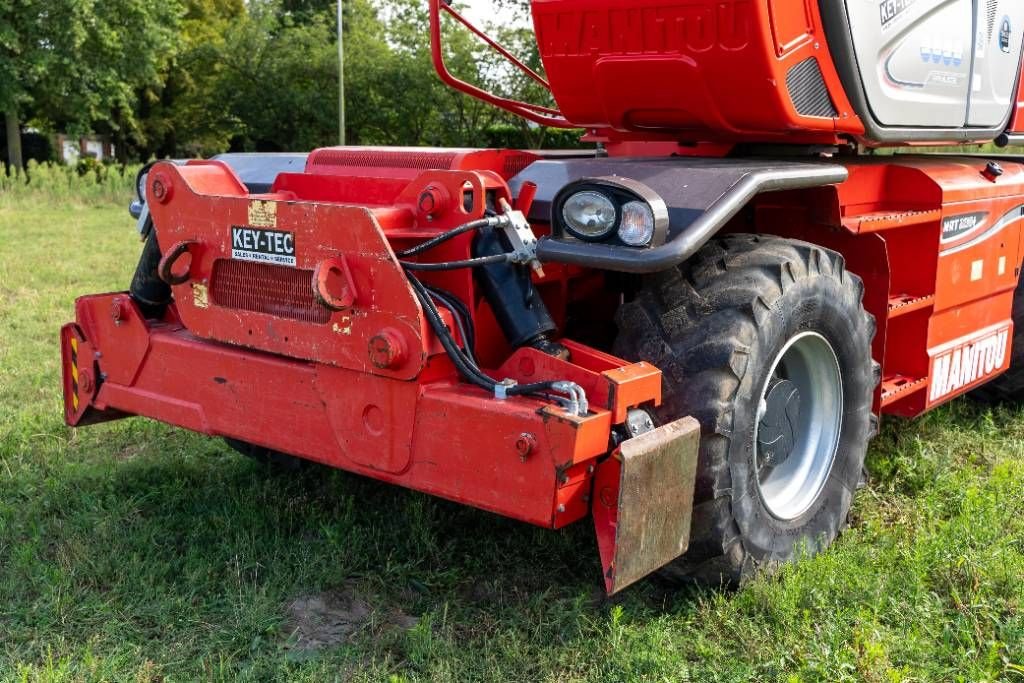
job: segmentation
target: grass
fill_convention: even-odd
[[[870,486],[858,496],[852,526],[830,551],[730,594],[707,589],[671,590],[649,581],[610,601],[602,596],[595,545],[587,523],[562,532],[545,531],[353,476],[319,469],[296,475],[276,474],[211,440],[139,418],[72,431],[62,426],[56,332],[71,316],[74,295],[125,287],[140,247],[122,202],[47,200],[44,194],[0,193],[0,681],[352,680],[619,681],[1024,681],[1024,413],[960,401],[914,422],[887,421],[869,456]],[[311,597],[334,606],[334,646],[304,645],[295,600]]]

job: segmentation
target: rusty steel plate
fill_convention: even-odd
[[[620,471],[616,509],[611,511],[609,532],[614,528],[614,551],[601,553],[612,561],[605,571],[606,585],[609,593],[617,592],[675,559],[687,550],[689,540],[700,433],[699,423],[691,417],[685,417],[623,442],[620,448]],[[604,534],[609,541],[611,534]]]

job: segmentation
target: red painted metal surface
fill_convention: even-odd
[[[606,453],[616,403],[612,381],[582,367],[576,372],[609,384],[587,418],[574,417],[541,400],[526,398],[498,400],[478,389],[455,381],[443,355],[431,359],[433,379],[413,382],[199,340],[178,322],[146,322],[127,296],[114,294],[83,297],[76,303],[77,324],[66,326],[63,335],[66,418],[73,425],[128,415],[141,415],[210,435],[228,436],[475,506],[535,524],[558,527],[587,515],[592,460]],[[508,375],[526,382],[530,378],[515,371],[534,353],[522,350],[509,359]],[[651,370],[617,362],[643,386]],[[111,317],[112,302],[119,298],[125,307],[120,320]],[[85,375],[105,381],[82,384]]]
[[[741,141],[832,142],[838,133],[861,134],[864,130],[847,97],[826,46],[817,3],[791,0],[721,2],[709,0],[682,3],[642,0],[624,5],[613,0],[533,0],[532,10],[540,51],[558,106],[568,120],[616,139],[618,133],[632,133],[655,140],[659,133],[699,141]],[[806,59],[817,59],[837,113],[836,117],[813,117],[798,115],[786,85],[789,70]]]
[[[798,238],[837,250],[845,256],[848,268],[865,281],[865,306],[875,317],[877,329],[873,352],[883,371],[875,407],[881,412],[912,417],[985,383],[1007,368],[1012,334],[1011,308],[1024,254],[1024,165],[1004,161],[1004,174],[993,182],[985,176],[986,159],[933,156],[860,158],[849,162],[850,180],[835,188],[763,196],[754,203],[759,231]],[[953,368],[961,373],[949,379]]]
[[[624,421],[628,408],[661,402],[661,371],[647,364],[632,364],[570,340],[571,363],[530,349],[508,351],[495,328],[478,323],[477,343],[495,363],[488,372],[525,383],[553,379],[575,381],[587,389],[592,411],[585,417],[572,416],[553,403],[528,397],[500,400],[461,380],[431,331],[396,258],[395,251],[483,215],[489,204],[512,197],[499,171],[417,170],[416,177],[343,175],[339,167],[361,175],[350,163],[335,164],[330,173],[282,174],[268,195],[249,196],[229,168],[215,161],[185,165],[159,164],[153,168],[148,194],[160,244],[168,255],[165,274],[173,283],[174,303],[162,321],[145,320],[129,295],[109,294],[83,297],[76,303],[76,321],[62,331],[67,422],[74,425],[129,415],[142,415],[207,434],[231,437],[438,495],[536,524],[558,528],[588,514],[591,477],[596,459],[607,454],[613,425]],[[423,273],[423,279],[473,303],[479,298],[470,272]],[[497,169],[524,155],[458,151],[426,164],[460,166],[459,156],[488,160]],[[420,257],[439,260],[468,258],[472,236],[466,234]],[[568,293],[566,269],[553,268],[536,286],[553,293]],[[348,201],[361,187],[381,205],[356,205]],[[407,153],[397,151],[398,167],[411,165]]]

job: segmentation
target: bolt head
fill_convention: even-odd
[[[78,386],[81,393],[90,394],[93,389],[93,381],[90,373],[85,370],[79,371],[78,382]]]
[[[525,459],[534,449],[536,446],[536,438],[533,434],[524,432],[517,437],[515,444],[515,448],[520,457]]]
[[[382,369],[394,369],[401,366],[405,358],[404,343],[400,334],[390,329],[384,329],[371,338],[368,344],[368,352],[370,360],[375,367]]]
[[[169,177],[163,172],[157,172],[150,182],[151,189],[153,197],[160,203],[164,204],[170,200],[173,193],[173,186]]]

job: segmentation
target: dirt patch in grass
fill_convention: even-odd
[[[351,586],[342,589],[296,598],[287,607],[288,620],[285,631],[291,648],[298,651],[309,651],[332,647],[345,643],[364,630],[379,631],[394,629],[408,630],[416,626],[419,620],[393,607],[382,613],[373,607],[374,599],[370,596],[364,596]]]

